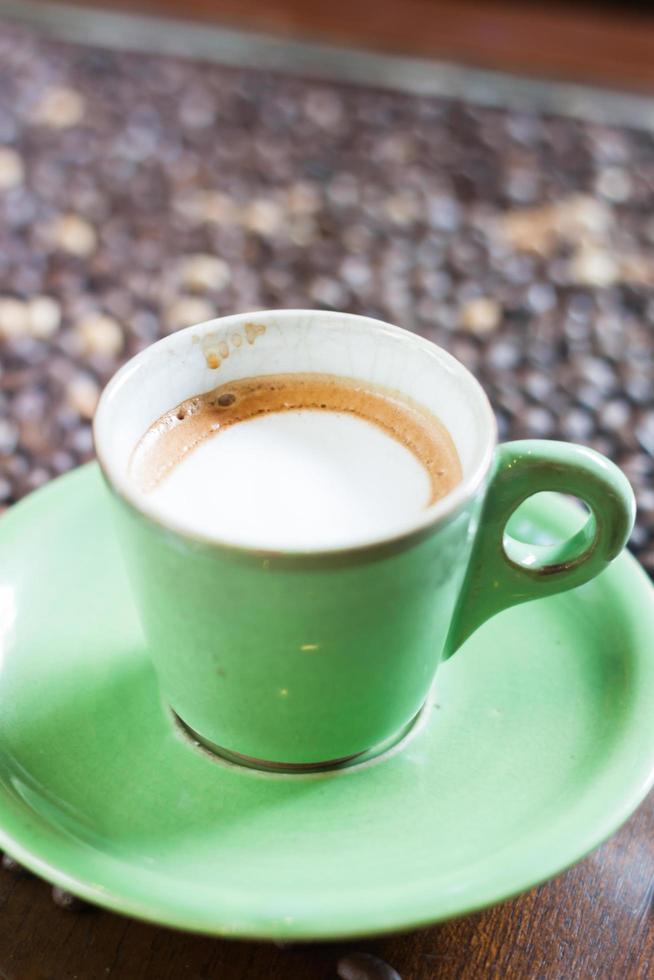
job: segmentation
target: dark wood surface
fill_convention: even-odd
[[[85,5],[154,12],[175,17],[191,18],[297,37],[315,39],[450,60],[473,65],[534,75],[578,80],[654,90],[654,9],[648,4],[630,5],[535,0],[349,0],[197,0],[72,0]]]
[[[368,951],[395,967],[403,980],[511,980],[645,980],[654,976],[654,793],[618,833],[579,864],[557,878],[503,905],[448,923],[414,933],[339,944],[303,945],[281,948],[271,944],[231,942],[184,934],[143,924],[103,911],[70,912],[53,905],[49,886],[36,879],[0,871],[0,977],[4,980],[257,980],[336,980],[338,959],[354,951]]]

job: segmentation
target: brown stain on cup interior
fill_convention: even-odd
[[[431,490],[428,504],[433,503],[454,488],[462,478],[461,464],[453,440],[444,425],[428,410],[398,391],[368,382],[322,373],[280,373],[231,381],[184,401],[161,416],[145,433],[134,450],[130,464],[131,474],[142,491],[148,492],[156,488],[177,465],[199,445],[237,423],[278,412],[316,410],[351,414],[378,427],[410,451],[425,468],[429,477]]]

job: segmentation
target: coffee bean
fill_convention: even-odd
[[[313,280],[309,285],[309,293],[316,306],[337,310],[347,305],[346,294],[341,284],[336,280],[325,276],[321,276]]]
[[[46,88],[33,110],[32,119],[35,123],[56,129],[65,129],[79,123],[84,116],[85,108],[85,101],[81,93],[70,88],[62,87]]]
[[[12,453],[16,446],[18,441],[18,429],[16,425],[7,419],[0,418],[0,455],[8,455]]]
[[[598,193],[613,202],[620,203],[627,200],[631,196],[632,190],[632,185],[627,171],[619,167],[609,167],[599,172],[596,182],[596,186]]]
[[[92,419],[99,397],[100,389],[95,379],[88,375],[78,374],[67,384],[66,395],[68,403],[82,418]]]
[[[468,369],[474,372],[477,370],[480,360],[480,352],[475,343],[470,340],[463,338],[457,338],[453,341],[452,348],[452,352],[456,358],[462,362]]]
[[[510,439],[511,424],[510,419],[506,413],[500,410],[496,410],[495,414],[498,430],[499,440],[504,441]]]
[[[28,420],[20,423],[19,427],[21,448],[33,456],[39,456],[47,452],[50,446],[51,439],[51,435],[50,427],[39,420]]]
[[[642,515],[651,519],[654,514],[654,489],[647,487],[639,488],[636,494],[638,508]]]
[[[25,387],[17,392],[11,403],[12,414],[15,419],[24,422],[41,420],[44,414],[47,402],[47,396],[45,392],[37,388]]]
[[[570,277],[573,282],[589,286],[604,287],[612,285],[618,281],[620,272],[618,264],[611,253],[606,249],[584,246],[577,251],[570,262]]]
[[[583,379],[596,388],[604,392],[609,391],[615,386],[616,380],[614,372],[611,366],[606,361],[596,357],[584,357],[579,360],[578,365],[579,374]]]
[[[22,453],[15,452],[8,458],[2,460],[2,468],[7,475],[12,481],[12,485],[19,483],[24,476],[29,472],[29,461]]]
[[[622,400],[616,399],[605,404],[600,410],[598,414],[598,421],[602,427],[611,431],[618,431],[629,425],[631,417],[631,409],[627,402]]]
[[[498,302],[492,298],[480,296],[476,299],[471,299],[464,303],[461,309],[461,325],[463,329],[475,334],[484,334],[492,332],[499,324],[502,311]]]
[[[635,430],[635,434],[638,441],[645,451],[654,457],[654,411],[650,411],[644,415]]]
[[[59,328],[61,319],[61,311],[60,304],[50,296],[35,296],[28,304],[29,331],[35,337],[42,339],[47,339],[53,336]]]
[[[548,341],[532,341],[529,346],[526,355],[528,362],[533,366],[537,368],[551,368],[555,363],[557,359],[557,352]]]
[[[29,870],[22,865],[7,853],[2,854],[2,868],[11,874],[19,877],[29,875]]]
[[[97,242],[97,235],[92,225],[78,214],[66,214],[56,219],[52,225],[49,231],[54,247],[80,258],[87,258],[95,250]]]
[[[553,382],[550,376],[534,371],[529,371],[522,380],[523,387],[527,394],[537,401],[544,401],[552,393]]]
[[[119,354],[123,347],[124,341],[123,331],[119,323],[111,317],[96,312],[83,318],[76,323],[75,330],[79,347],[82,353],[87,355],[98,354],[114,357]]]
[[[78,912],[91,910],[93,906],[69,892],[57,886],[52,887],[52,899],[55,905],[69,912]]]
[[[0,191],[6,191],[21,184],[24,178],[24,166],[22,158],[16,151],[9,147],[0,147]]]
[[[575,399],[580,405],[593,411],[597,410],[604,402],[604,396],[600,389],[590,384],[581,384],[574,391]]]
[[[624,389],[627,396],[631,401],[639,405],[651,403],[654,401],[654,382],[649,378],[641,376],[633,376],[628,378],[625,383]]]
[[[215,307],[205,299],[194,296],[178,298],[168,306],[164,314],[167,327],[170,332],[201,322],[212,319],[216,312]]]
[[[24,493],[27,493],[37,489],[47,483],[51,475],[45,467],[36,467],[29,472],[25,480]]]
[[[8,296],[6,297],[0,297],[0,336],[7,338],[16,336],[27,332],[29,328],[29,313],[27,304],[21,300]]]
[[[402,980],[396,969],[377,957],[367,953],[351,953],[341,958],[337,965],[337,975],[340,980]]]
[[[587,323],[591,318],[594,311],[594,304],[592,295],[589,293],[580,293],[572,294],[566,305],[566,314],[568,319],[573,321]]]
[[[636,523],[632,531],[629,542],[631,547],[638,550],[642,549],[648,542],[650,538],[650,532],[647,527],[640,523]]]
[[[589,446],[599,453],[610,457],[613,451],[613,445],[610,439],[603,436],[596,436],[587,441]]]
[[[527,306],[536,313],[541,314],[546,312],[553,308],[556,304],[556,291],[552,286],[546,283],[537,282],[529,287],[526,297]]]
[[[67,441],[68,446],[83,458],[89,457],[93,451],[93,440],[91,428],[87,425],[82,425],[74,431]]]
[[[628,477],[633,481],[640,481],[649,479],[654,469],[654,460],[649,456],[643,453],[636,453],[619,460],[620,466]]]
[[[554,430],[554,420],[552,415],[546,408],[534,406],[526,409],[522,417],[522,422],[527,433],[534,436],[543,437],[550,435]]]
[[[639,557],[644,567],[649,573],[650,575],[654,574],[654,548],[648,547],[647,549],[640,553]]]
[[[196,254],[182,259],[179,265],[179,272],[182,285],[189,290],[201,292],[210,291],[219,291],[223,289],[229,284],[231,277],[229,266],[221,258],[208,254]]]
[[[582,409],[573,408],[564,412],[560,420],[561,433],[565,438],[575,442],[586,442],[592,435],[594,431],[594,421],[591,413]]]
[[[73,468],[75,464],[75,460],[73,456],[63,450],[55,450],[51,456],[47,457],[47,461],[52,470],[56,474],[61,474]]]
[[[498,371],[506,371],[515,367],[520,362],[520,350],[518,345],[515,341],[507,340],[494,342],[488,349],[486,359],[487,363],[494,369]]]

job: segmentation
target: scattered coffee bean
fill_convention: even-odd
[[[29,300],[28,307],[29,331],[32,336],[44,340],[53,336],[59,328],[61,319],[61,308],[59,303],[51,297],[38,295]]]
[[[97,239],[96,232],[90,223],[80,216],[73,214],[68,214],[57,219],[51,229],[51,235],[55,246],[73,255],[83,258],[89,257],[96,247]]]
[[[215,307],[205,299],[193,296],[179,298],[171,303],[164,314],[167,327],[171,332],[201,322],[211,319],[216,315]]]
[[[231,277],[229,266],[221,258],[208,254],[197,254],[184,258],[180,263],[180,276],[182,285],[188,289],[200,292],[209,291],[218,291],[223,289],[229,284]]]
[[[87,911],[93,908],[93,906],[69,892],[55,885],[52,889],[52,899],[53,903],[66,911],[74,912]]]
[[[0,337],[11,338],[18,336],[27,332],[29,325],[29,312],[27,304],[21,300],[11,297],[0,297]]]
[[[635,376],[627,379],[625,383],[625,393],[632,402],[638,405],[652,404],[654,401],[654,379],[641,376]]]
[[[654,411],[651,411],[644,415],[635,430],[635,434],[638,441],[643,448],[650,456],[654,456]]]
[[[650,533],[647,527],[640,523],[636,523],[632,532],[629,543],[630,547],[634,549],[641,549],[646,545],[650,537]]]
[[[83,418],[90,419],[93,417],[100,393],[100,389],[97,383],[91,376],[87,375],[79,374],[69,382],[66,393],[69,405]]]
[[[615,375],[610,365],[605,361],[596,357],[585,357],[580,360],[579,365],[579,370],[582,378],[599,390],[606,392],[612,389],[615,384]]]
[[[547,283],[537,282],[530,286],[527,292],[526,300],[527,304],[532,311],[537,314],[543,314],[556,306],[557,298],[556,291],[553,286]]]
[[[29,870],[8,854],[4,853],[2,856],[2,868],[6,871],[16,876],[24,876],[29,874]]]
[[[598,420],[601,427],[610,431],[618,431],[627,427],[630,432],[632,428],[630,423],[631,417],[631,410],[629,404],[623,400],[612,400],[604,405],[600,410],[598,414]]]
[[[583,384],[577,387],[575,393],[576,397],[575,399],[578,404],[594,412],[600,408],[604,402],[604,396],[600,389],[590,384]],[[593,419],[593,426],[596,424]]]
[[[461,324],[464,329],[476,334],[484,334],[494,331],[500,322],[501,314],[501,308],[495,299],[484,297],[468,300],[461,310]]]
[[[261,199],[253,201],[244,208],[242,215],[242,223],[247,229],[264,237],[274,237],[283,231],[284,225],[284,212],[278,203],[271,199]]]
[[[594,420],[591,413],[582,409],[573,408],[566,410],[559,423],[563,436],[573,442],[584,442],[591,437],[594,431]]]
[[[644,487],[639,489],[636,495],[638,508],[642,516],[651,520],[654,516],[654,489],[648,487]]]
[[[67,445],[79,456],[81,462],[91,457],[93,450],[93,440],[91,427],[88,425],[83,425],[73,431],[72,437]]]
[[[93,313],[78,321],[75,326],[78,345],[82,353],[88,355],[99,354],[114,358],[121,352],[124,342],[124,335],[120,324],[112,317],[98,313]]]
[[[499,372],[513,369],[520,362],[520,349],[515,340],[501,340],[490,345],[487,351],[486,360],[487,364]]]
[[[522,386],[528,395],[538,402],[544,401],[552,393],[553,382],[550,376],[536,371],[529,371],[526,376],[522,379]]]
[[[46,88],[32,113],[32,120],[39,124],[57,129],[64,129],[79,123],[84,115],[85,103],[83,96],[77,91],[64,87]]]
[[[18,440],[18,431],[17,426],[8,419],[4,418],[0,418],[0,455],[8,455],[12,453],[16,447]]]
[[[337,975],[340,980],[402,980],[396,969],[377,957],[367,953],[352,953],[340,959],[337,965]]]
[[[606,287],[615,283],[619,277],[619,267],[611,253],[607,250],[583,247],[576,253],[571,262],[570,269],[571,281],[585,285],[599,287]]]
[[[636,453],[620,459],[620,466],[630,480],[637,484],[641,484],[652,481],[648,479],[654,471],[654,459],[643,453]]]
[[[0,192],[18,186],[23,182],[24,176],[24,167],[22,159],[16,151],[9,147],[0,147]]]
[[[551,413],[543,407],[534,406],[529,408],[524,412],[522,421],[526,431],[528,434],[542,438],[550,435],[554,430],[554,419]]]
[[[632,190],[631,180],[626,170],[618,167],[608,167],[600,172],[596,180],[596,188],[599,194],[613,202],[620,203],[625,201],[630,197]]]

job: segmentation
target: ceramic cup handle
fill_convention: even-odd
[[[445,656],[450,656],[482,623],[501,610],[522,602],[554,594],[581,585],[599,574],[623,549],[632,530],[635,513],[635,500],[630,484],[622,472],[605,457],[590,449],[562,442],[539,440],[525,440],[502,444],[497,449],[492,474],[479,519],[478,528],[460,597],[447,641]],[[528,545],[511,538],[506,533],[507,522],[519,505],[534,494],[542,491],[556,491],[577,496],[589,506],[590,513],[584,527],[565,542],[550,546]]]

